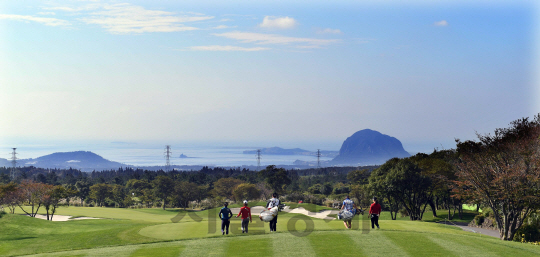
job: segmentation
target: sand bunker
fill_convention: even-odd
[[[100,218],[86,217],[82,217],[72,218],[72,216],[60,215],[56,215],[56,213],[53,217],[52,221],[66,221],[75,220],[94,219],[102,219]],[[37,218],[47,220],[47,215],[37,214],[35,218]]]
[[[326,210],[319,212],[311,212],[301,207],[293,209],[290,209],[289,206],[285,206],[283,210],[282,211],[284,212],[302,214],[311,217],[321,219],[327,219],[331,220],[336,219],[332,217],[328,217],[328,215],[333,214],[338,214],[340,210]],[[252,210],[251,211],[252,215],[259,215],[261,211],[265,210],[267,208],[260,206],[255,206],[250,209]],[[241,208],[231,208],[232,213],[236,216],[239,212]]]

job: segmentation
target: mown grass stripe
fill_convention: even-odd
[[[540,247],[536,248],[532,248],[534,251],[528,251],[532,249],[525,244],[513,242],[509,242],[501,241],[497,239],[489,237],[472,236],[452,237],[451,235],[447,235],[441,234],[440,237],[445,238],[449,238],[457,244],[463,247],[468,247],[476,249],[480,249],[487,253],[491,253],[487,256],[540,256]]]
[[[389,231],[384,234],[394,243],[400,247],[400,248],[411,256],[457,256],[453,252],[446,249],[436,244],[431,243],[428,237],[425,233],[407,233],[395,231]]]
[[[311,234],[307,237],[309,240],[317,256],[359,256],[359,250],[356,246],[352,239],[344,233],[355,233],[352,231],[343,231],[342,233],[330,232],[315,232]]]
[[[356,233],[349,234],[349,237],[354,241],[356,245],[362,252],[363,256],[409,256],[402,249],[391,240],[385,236],[383,231],[377,230],[378,231],[372,230],[374,231],[368,231],[368,233],[362,233],[362,231],[355,231]]]
[[[182,256],[225,256],[225,253],[228,241],[224,238],[212,238],[210,239],[205,239],[187,240],[182,242],[185,247],[182,253]]]
[[[227,241],[228,245],[226,247],[226,256],[249,256],[266,255],[273,256],[272,241],[268,236],[263,238],[251,236],[239,236],[237,237],[232,237]]]
[[[469,238],[468,242],[477,242],[474,245],[470,244],[466,244],[458,243],[458,237],[452,235],[432,234],[427,238],[434,243],[460,256],[466,256],[464,255],[481,257],[484,256],[497,256],[497,254],[493,252],[488,248],[485,247],[485,245],[481,245],[481,241],[474,238]]]
[[[179,256],[180,254],[184,248],[184,246],[178,245],[174,245],[176,246],[172,246],[150,247],[142,247],[136,250],[130,254],[130,257],[140,257],[161,256],[168,256],[170,257]]]
[[[299,237],[289,233],[277,233],[272,235],[273,246],[274,252],[273,256],[280,257],[284,256],[285,251],[287,257],[310,257],[316,255],[314,250],[308,238],[304,237]]]

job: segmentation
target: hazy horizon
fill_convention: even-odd
[[[407,152],[414,153],[453,148],[455,139],[476,139],[475,133],[490,133],[516,119],[532,116],[540,112],[540,5],[534,1],[407,1],[339,1],[335,2],[313,1],[272,2],[260,1],[133,1],[101,0],[83,1],[60,0],[44,1],[0,1],[0,128],[0,147],[8,149],[0,158],[8,158],[11,147],[43,145],[65,149],[120,142],[154,145],[188,145],[273,147],[338,150],[344,140],[357,131],[368,128],[399,139]]]

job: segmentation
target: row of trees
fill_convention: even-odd
[[[428,204],[433,211],[433,215],[437,216],[436,210],[441,206],[448,209],[448,218],[451,220],[457,209],[461,217],[463,202],[481,205],[491,209],[499,230],[501,240],[512,240],[529,215],[540,209],[540,114],[533,119],[524,118],[512,122],[509,128],[496,129],[494,134],[478,135],[478,141],[464,141],[456,140],[457,148],[452,150],[436,151],[429,155],[419,154],[409,158],[391,159],[371,173],[366,184],[361,184],[358,190],[359,197],[366,195],[379,195],[394,219],[401,208],[405,209],[411,220],[421,220]],[[453,207],[454,213],[450,213]]]

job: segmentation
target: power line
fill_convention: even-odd
[[[168,173],[170,170],[170,166],[171,166],[170,162],[170,158],[172,154],[171,148],[170,145],[166,145],[164,154],[165,156],[166,162],[166,166],[165,168]]]

